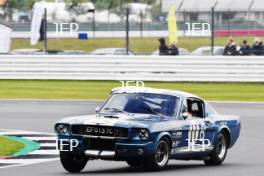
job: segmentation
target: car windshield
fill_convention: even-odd
[[[119,94],[113,94],[103,107],[100,112],[101,113],[117,112],[120,113],[130,113],[149,114],[153,114],[163,116],[171,117],[175,116],[176,112],[176,108],[178,104],[179,100],[179,98],[175,97],[176,96],[157,94],[147,93],[123,93]]]

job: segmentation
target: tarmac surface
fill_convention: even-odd
[[[242,129],[240,137],[234,147],[228,151],[227,157],[223,165],[215,167],[207,167],[200,161],[178,161],[170,160],[168,168],[160,172],[144,172],[143,170],[128,167],[126,163],[122,162],[100,161],[102,160],[89,161],[86,167],[82,173],[77,175],[131,175],[135,174],[140,175],[180,175],[178,176],[192,175],[201,176],[199,175],[214,176],[222,175],[225,176],[232,176],[236,175],[243,176],[262,176],[264,172],[264,137],[263,133],[264,119],[264,103],[223,103],[211,103],[219,113],[239,115],[242,121]],[[93,114],[96,107],[103,103],[95,101],[51,101],[29,100],[0,100],[0,129],[8,129],[47,132],[52,133],[54,123],[64,117],[87,114]],[[52,161],[50,162],[0,169],[0,176],[48,176],[73,175],[75,174],[68,174],[62,167],[59,161]]]

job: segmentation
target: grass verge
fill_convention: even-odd
[[[100,38],[98,39],[81,40],[75,39],[49,39],[48,44],[48,48],[51,50],[80,50],[90,52],[98,48],[125,48],[125,39],[119,38]],[[149,54],[158,49],[158,38],[130,38],[130,49],[138,54]],[[179,40],[178,47],[185,48],[190,51],[192,51],[199,47],[206,46],[210,46],[210,37],[180,37]],[[29,39],[12,39],[12,44],[11,49],[27,48],[32,48]],[[244,39],[248,40],[251,45],[255,37],[233,37],[237,44],[241,44]],[[215,40],[215,45],[220,45],[224,46],[227,42],[227,37],[217,37]],[[40,41],[34,48],[42,49],[43,47]]]
[[[11,140],[3,136],[0,136],[0,156],[9,156],[15,153],[24,147],[24,144],[14,140]]]
[[[5,99],[104,99],[108,96],[111,89],[115,87],[121,86],[122,83],[110,81],[44,81],[30,80],[26,81],[12,80],[0,80],[0,98]],[[145,82],[145,86],[149,87],[169,89],[186,91],[197,95],[207,100],[232,101],[264,101],[264,84],[246,83],[174,83],[152,82]]]

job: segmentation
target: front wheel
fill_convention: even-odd
[[[131,159],[126,161],[129,166],[133,167],[137,167],[141,166],[141,162],[142,163],[140,159]]]
[[[207,165],[218,165],[223,164],[221,163],[225,160],[227,153],[227,137],[224,135],[226,134],[220,133],[217,139],[217,141],[213,151],[212,154],[211,154],[209,159],[203,161]]]
[[[163,139],[161,139],[156,146],[155,150],[153,155],[147,158],[143,164],[145,169],[150,170],[160,170],[166,167],[169,160],[170,155],[170,151],[171,149],[169,141],[165,138]]]
[[[69,172],[73,173],[77,173],[82,171],[86,165],[88,160],[84,157],[71,155],[70,153],[66,152],[60,152],[60,159],[61,163],[65,170],[67,170]]]

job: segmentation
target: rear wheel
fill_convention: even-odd
[[[225,134],[221,133],[220,133],[217,139],[217,141],[213,151],[212,154],[211,154],[209,159],[205,160],[204,161],[206,165],[218,165],[223,164],[221,163],[225,160],[227,153],[227,138]]]
[[[76,173],[81,172],[83,170],[87,163],[88,159],[87,159],[84,157],[80,156],[76,156],[72,155],[68,152],[60,152],[60,159],[61,163],[65,170],[69,171],[67,172]]]
[[[160,170],[166,167],[169,160],[170,152],[171,149],[169,141],[165,138],[159,141],[156,147],[153,155],[147,158],[143,164],[145,169],[150,170]]]

